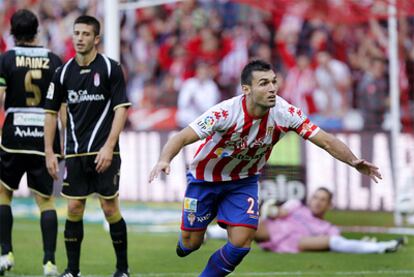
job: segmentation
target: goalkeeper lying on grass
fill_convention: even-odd
[[[405,242],[403,238],[399,238],[394,240],[379,242],[347,239],[341,236],[338,227],[324,220],[325,213],[331,208],[332,202],[332,194],[327,188],[320,188],[315,191],[310,200],[308,206],[303,205],[299,200],[290,200],[279,207],[272,205],[263,205],[262,210],[262,214],[263,218],[260,222],[255,237],[255,241],[265,250],[281,253],[297,253],[303,251],[330,251],[346,253],[384,253],[395,252]],[[208,238],[226,238],[226,232],[218,226],[214,226],[208,229],[207,234]]]

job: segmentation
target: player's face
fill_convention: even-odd
[[[94,32],[93,26],[81,23],[79,23],[74,25],[73,36],[73,43],[75,50],[78,54],[85,55],[89,53],[96,47],[99,42],[99,36],[96,36]]]
[[[279,89],[276,76],[273,70],[267,71],[256,71],[252,72],[252,82],[251,86],[243,86],[243,90],[246,95],[250,95],[251,99],[252,99],[254,104],[266,108],[270,108],[275,106],[276,102],[276,96]]]
[[[310,200],[309,205],[309,207],[313,215],[317,217],[323,218],[324,214],[329,210],[331,206],[331,202],[330,195],[325,191],[321,190],[317,190],[313,195]]]

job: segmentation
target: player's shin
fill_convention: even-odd
[[[176,250],[176,254],[180,257],[184,257],[190,254],[197,249],[191,249],[184,246],[182,239],[182,235],[180,233],[179,239],[177,243]]]
[[[57,220],[57,215],[55,210],[47,210],[42,212],[41,213],[41,217],[40,221],[42,234],[44,254],[43,261],[43,265],[50,261],[55,265],[55,257],[56,245],[58,225]]]
[[[176,249],[176,252],[179,257],[184,257],[195,251],[199,249],[204,240],[205,233],[205,229],[201,231],[182,231],[180,234]]]
[[[109,222],[110,224],[110,233],[117,260],[116,267],[119,270],[123,272],[128,272],[127,245],[127,229],[126,224],[122,216],[117,222],[113,223]]]
[[[251,248],[242,248],[236,247],[229,242],[227,242],[224,246],[215,252],[210,258],[204,270],[200,275],[200,277],[217,277],[226,276],[232,272],[233,272],[235,268],[249,252]]]
[[[13,218],[11,209],[10,205],[0,205],[0,233],[1,255],[5,255],[12,251],[12,233]]]
[[[78,221],[74,221],[66,220],[64,235],[65,240],[65,244],[68,262],[68,269],[72,272],[79,272],[79,265],[81,249],[81,243],[83,239],[83,220]]]

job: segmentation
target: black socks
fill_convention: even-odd
[[[116,255],[117,260],[116,267],[117,269],[122,271],[125,272],[128,270],[127,249],[127,231],[126,224],[123,218],[121,218],[121,220],[115,223],[111,224],[110,225],[110,234],[112,239],[113,245]]]
[[[0,205],[0,235],[1,255],[9,254],[7,253],[12,252],[12,232],[13,218],[11,209],[10,205]]]

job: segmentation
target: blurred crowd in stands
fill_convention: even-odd
[[[279,74],[280,95],[295,105],[299,106],[321,127],[332,130],[389,130],[391,123],[389,115],[390,101],[388,67],[388,42],[387,19],[369,16],[356,22],[342,21],[331,14],[327,16],[337,19],[331,21],[317,13],[309,18],[306,1],[294,0],[282,11],[277,13],[228,0],[189,0],[180,2],[134,10],[122,10],[121,15],[121,59],[128,82],[128,94],[134,107],[130,110],[129,127],[135,130],[158,129],[172,129],[184,126],[215,103],[240,93],[239,76],[242,68],[251,58],[260,58],[272,63]],[[36,12],[41,22],[39,39],[41,44],[47,46],[66,60],[74,55],[71,39],[71,27],[75,18],[83,12],[100,17],[102,24],[113,24],[104,21],[103,0],[28,0],[24,1],[0,0],[0,52],[14,45],[9,32],[9,18],[15,10],[22,7],[29,8]],[[414,16],[406,15],[398,18],[399,30],[399,83],[401,95],[401,120],[404,131],[413,133],[414,121]],[[371,9],[387,9],[380,0],[378,5],[372,5]]]

